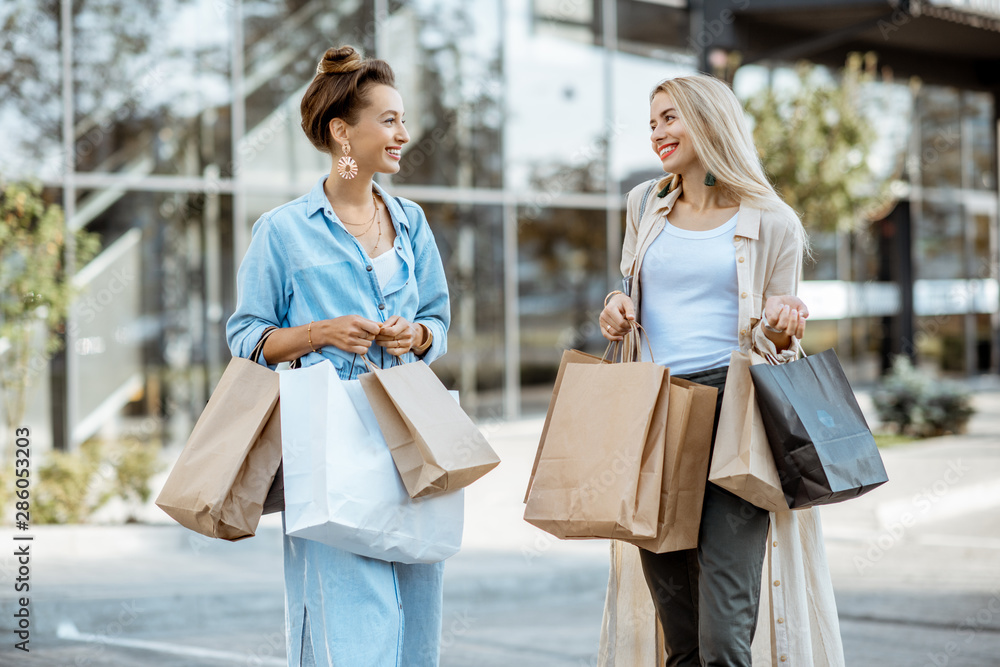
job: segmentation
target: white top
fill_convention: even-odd
[[[720,227],[705,231],[690,231],[673,226],[667,221],[663,230],[647,249],[640,273],[642,296],[641,323],[647,334],[655,362],[670,369],[673,374],[684,374],[716,368],[727,365],[732,351],[739,349],[738,328],[738,288],[734,241],[738,213]]]
[[[402,258],[396,251],[395,246],[388,251],[383,253],[372,259],[372,263],[376,277],[381,288],[384,288],[388,283],[403,266],[403,262]]]

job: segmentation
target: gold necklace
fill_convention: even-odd
[[[372,197],[374,211],[372,217],[363,231],[358,234],[355,234],[348,229],[349,233],[357,239],[366,235],[370,230],[376,219],[378,212],[378,207],[375,200],[374,191]],[[366,223],[351,223],[344,221],[345,223],[354,226],[359,226]]]
[[[374,192],[373,194],[373,202],[376,206],[376,211],[378,218],[378,234],[375,245],[373,247],[371,255],[374,256],[376,252],[380,242],[382,235],[382,228],[380,210],[377,205],[375,201]]]

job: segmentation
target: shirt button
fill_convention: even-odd
[[[738,258],[738,260],[741,264],[742,263],[745,261],[745,258],[741,256],[741,257]]]
[[[776,587],[780,586],[780,580],[775,580],[773,583],[774,586]]]
[[[746,333],[746,329],[742,329],[740,332],[740,335],[745,336],[747,332]]]
[[[748,294],[746,292],[742,292],[744,293],[741,293],[741,298],[747,298]]]
[[[785,655],[781,655],[780,657],[780,661],[782,662],[786,662],[787,660],[787,656]]]
[[[370,272],[371,271],[373,270],[373,266],[371,265],[367,265],[366,268],[366,270]]]
[[[773,547],[777,547],[778,545],[777,541],[773,541],[772,544]]]
[[[379,304],[379,310],[384,310],[385,308],[385,304],[383,303],[384,304]]]
[[[776,622],[779,624],[783,624],[784,623],[784,619],[782,618],[778,618]]]

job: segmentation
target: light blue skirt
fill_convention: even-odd
[[[438,667],[442,619],[443,562],[434,564],[408,564],[388,562],[357,555],[313,540],[283,535],[287,655],[289,667]]]

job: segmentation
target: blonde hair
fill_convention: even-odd
[[[695,151],[706,169],[715,176],[717,185],[729,197],[757,208],[785,212],[793,216],[798,222],[804,241],[806,237],[798,215],[780,197],[766,176],[746,120],[744,108],[728,85],[713,77],[699,74],[663,80],[650,92],[650,103],[659,92],[667,94],[683,120]],[[672,191],[680,181],[680,176],[674,173],[669,185]]]

